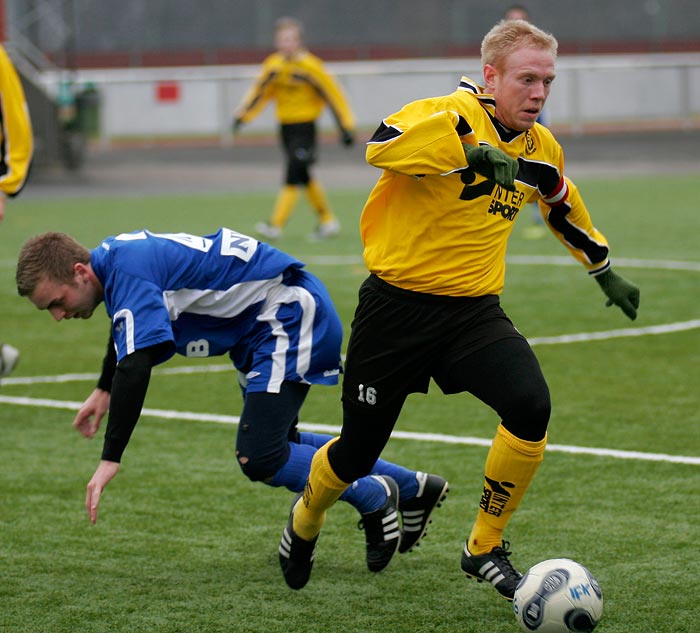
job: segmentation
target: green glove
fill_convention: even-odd
[[[480,146],[475,146],[468,144],[462,143],[468,164],[475,172],[496,183],[502,187],[510,191],[515,191],[514,181],[518,171],[518,162],[511,158],[500,149],[488,145]]]
[[[625,314],[632,320],[636,319],[637,311],[640,301],[640,289],[612,271],[611,268],[601,274],[594,277],[605,294],[608,298],[606,305],[608,307],[614,304],[620,307]]]
[[[344,146],[349,147],[354,144],[354,136],[352,132],[343,128],[341,131],[341,142]]]

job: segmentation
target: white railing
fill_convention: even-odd
[[[583,56],[562,56],[557,63],[557,78],[547,105],[548,123],[553,127],[566,127],[579,132],[597,126],[626,129],[661,125],[700,128],[700,52],[685,54]],[[93,83],[101,95],[100,136],[106,144],[117,137],[218,137],[222,144],[231,143],[230,127],[234,109],[258,71],[258,65],[199,67],[85,70],[75,73],[77,83]],[[355,112],[359,129],[374,130],[382,117],[397,110],[408,101],[452,92],[463,74],[479,81],[481,74],[478,58],[436,59],[328,63],[327,67],[337,76],[347,92]],[[268,109],[246,129],[246,134],[269,133],[276,129],[272,108]],[[46,71],[43,81],[48,91],[55,94],[62,75]],[[322,129],[334,127],[327,113],[321,120]]]

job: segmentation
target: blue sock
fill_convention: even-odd
[[[309,444],[290,443],[290,453],[289,458],[285,465],[277,471],[268,484],[275,487],[285,487],[294,492],[300,492],[304,489],[308,476],[312,459],[317,449]],[[340,499],[351,504],[362,514],[372,512],[379,509],[384,503],[386,499],[386,491],[383,485],[375,479],[368,476],[356,481],[341,495]]]
[[[305,444],[313,446],[318,449],[324,445],[329,441],[335,437],[329,434],[325,434],[306,432],[299,432],[300,444]]]
[[[387,461],[380,458],[375,464],[371,474],[386,475],[392,477],[399,484],[400,494],[400,499],[404,501],[414,498],[418,492],[418,483],[416,479],[416,472],[405,468]],[[334,436],[324,434],[304,432],[300,432],[300,441],[304,444],[308,444],[319,448],[331,440]],[[376,509],[380,508],[381,504],[375,508]]]
[[[342,494],[339,499],[348,503],[354,507],[362,514],[373,512],[381,508],[384,504],[387,498],[386,490],[383,484],[373,477],[367,476],[356,481],[347,488]]]
[[[372,474],[386,475],[391,477],[396,481],[399,486],[400,493],[399,498],[404,501],[414,498],[418,492],[418,483],[416,479],[416,472],[382,459],[378,459],[373,469]]]
[[[310,469],[311,461],[317,449],[309,445],[290,442],[290,454],[288,460],[283,467],[276,472],[269,484],[276,487],[284,486],[293,492],[300,492],[304,489]]]

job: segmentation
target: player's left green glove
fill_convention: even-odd
[[[594,277],[608,298],[606,306],[616,305],[632,320],[636,319],[637,311],[640,301],[640,291],[638,287],[618,275],[610,269]]]

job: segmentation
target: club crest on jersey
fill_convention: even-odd
[[[533,154],[537,149],[535,145],[533,137],[528,129],[525,134],[526,146],[525,150],[527,155]]]

